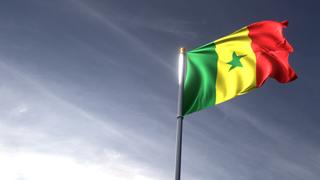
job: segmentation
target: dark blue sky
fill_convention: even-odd
[[[285,31],[286,37],[296,50],[290,57],[290,63],[300,78],[289,84],[280,84],[271,79],[261,88],[222,104],[186,117],[184,127],[182,170],[182,180],[257,180],[305,180],[317,180],[320,176],[320,129],[319,112],[320,90],[318,70],[320,66],[318,47],[320,26],[318,22],[320,15],[317,1],[279,1],[274,0],[256,1],[240,0],[209,1],[119,0],[54,0],[31,0],[27,1],[11,0],[1,0],[0,6],[0,168],[6,171],[0,174],[0,179],[13,180],[99,179],[126,180],[160,180],[173,179],[175,144],[177,85],[177,60],[179,47],[183,46],[190,49],[217,39],[253,22],[264,20],[289,20],[289,26]]]

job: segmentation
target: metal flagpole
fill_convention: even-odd
[[[177,118],[176,147],[176,159],[175,176],[175,180],[180,180],[181,172],[181,160],[182,140],[183,120],[182,110],[183,92],[185,73],[186,66],[185,61],[185,55],[186,51],[185,48],[180,48],[179,57],[179,73],[178,71],[179,81],[178,99]]]

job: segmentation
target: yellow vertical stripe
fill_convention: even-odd
[[[256,87],[256,58],[254,53],[251,47],[251,40],[248,35],[249,31],[246,27],[229,35],[219,39],[214,42],[216,46],[216,51],[218,55],[217,73],[216,88],[216,104],[226,101],[238,95],[241,95]],[[243,67],[236,67],[230,70],[231,65],[227,64],[233,59],[233,53],[235,52],[237,56],[246,55],[239,59]]]

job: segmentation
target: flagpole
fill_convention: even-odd
[[[178,99],[177,118],[177,122],[176,141],[176,159],[175,176],[175,180],[180,180],[181,174],[181,158],[182,144],[182,140],[183,120],[184,118],[182,112],[183,91],[185,74],[186,65],[185,62],[185,52],[186,52],[185,48],[180,48],[179,57],[179,80]]]

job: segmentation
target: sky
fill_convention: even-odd
[[[270,78],[263,87],[219,105],[187,116],[184,121],[182,160],[182,180],[257,180],[306,180],[317,180],[320,175],[320,118],[319,114],[320,88],[318,70],[320,66],[318,47],[320,26],[317,22],[320,15],[317,1],[308,1],[270,0],[266,1],[206,0],[193,1],[171,0],[137,0],[133,1],[125,0],[30,0],[26,1],[12,0],[1,0],[0,7],[0,180],[68,180],[72,179],[85,180],[168,180],[174,178],[177,92],[178,88],[177,77],[178,48],[183,47],[190,49],[217,39],[253,22],[264,20],[289,20],[289,26],[285,31],[285,35],[296,51],[290,55],[290,63],[298,75],[298,79],[290,84],[280,84]]]

